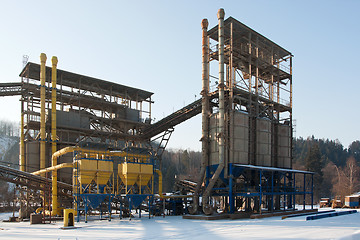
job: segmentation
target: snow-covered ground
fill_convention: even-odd
[[[281,217],[274,217],[262,219],[217,220],[216,221],[196,220],[186,220],[179,216],[154,217],[150,219],[144,214],[142,218],[127,219],[121,219],[115,218],[110,222],[106,220],[100,221],[100,220],[76,223],[76,229],[61,230],[63,223],[59,221],[51,224],[46,224],[32,225],[28,222],[14,223],[0,222],[0,239],[98,239],[204,239],[208,240],[213,239],[360,239],[360,213],[347,215],[310,221],[305,221],[306,216],[285,219],[281,221]],[[0,219],[7,219],[10,214],[0,214]]]

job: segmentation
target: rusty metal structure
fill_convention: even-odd
[[[31,173],[40,169],[38,156],[40,142],[46,142],[46,159],[51,159],[51,144],[54,138],[51,134],[51,117],[56,115],[56,136],[57,150],[69,146],[79,146],[94,145],[98,148],[116,148],[139,144],[143,139],[139,137],[142,128],[150,124],[151,118],[151,97],[153,93],[130,87],[57,69],[57,83],[55,89],[51,84],[51,68],[46,66],[46,79],[44,87],[39,81],[40,68],[38,64],[29,62],[20,74],[22,79],[21,88],[21,107],[24,120],[24,145],[22,150],[25,160],[25,169]],[[46,89],[46,101],[44,102],[46,114],[45,126],[46,134],[45,138],[40,139],[40,88]],[[51,93],[56,89],[56,106],[51,107]],[[58,178],[68,183],[70,178],[66,177],[66,173],[60,171]],[[51,114],[51,109],[56,107],[56,114]],[[44,164],[48,167],[52,164],[48,161]],[[65,158],[60,162],[66,162]]]
[[[225,198],[221,201],[227,204],[231,213],[240,210],[259,212],[264,208],[269,211],[294,208],[296,195],[312,195],[312,188],[296,190],[295,181],[295,174],[304,175],[304,185],[306,185],[305,177],[309,178],[309,187],[311,180],[311,173],[300,171],[292,170],[292,54],[282,47],[253,30],[232,17],[225,19],[225,11],[221,8],[218,12],[218,25],[207,31],[208,23],[205,18],[202,22],[203,37],[202,42],[202,125],[202,167],[199,181],[196,189],[195,196],[202,196],[202,209],[205,214],[210,214],[214,211],[215,203],[213,196],[219,196]],[[197,212],[199,202],[196,197],[191,212]],[[214,73],[213,68],[218,69],[218,74]],[[200,186],[205,186],[202,190]]]
[[[29,188],[31,180],[17,182],[26,193],[22,200],[26,209],[30,209],[28,205],[33,196],[38,195],[42,196],[49,192],[47,186],[52,186],[52,202],[46,196],[41,199],[47,202],[42,205],[52,205],[54,215],[60,214],[59,209],[73,205],[68,198],[64,199],[62,192],[61,184],[74,184],[74,180],[83,167],[79,168],[73,161],[78,158],[78,151],[62,155],[58,158],[53,157],[56,151],[70,147],[75,147],[92,150],[90,156],[103,166],[106,162],[102,162],[98,159],[114,151],[127,151],[131,149],[137,149],[143,153],[130,152],[122,155],[123,160],[117,158],[113,165],[114,179],[122,179],[116,175],[130,175],[142,178],[146,175],[142,170],[137,174],[128,172],[130,168],[124,168],[122,161],[130,162],[129,165],[136,167],[138,163],[131,163],[135,159],[146,159],[140,154],[148,153],[154,170],[160,168],[160,160],[173,131],[175,126],[201,112],[201,101],[196,101],[190,104],[157,122],[152,123],[151,110],[153,102],[150,98],[154,93],[62,70],[57,68],[57,57],[52,57],[52,68],[46,66],[46,55],[41,53],[40,59],[41,64],[27,62],[20,74],[21,82],[0,84],[0,96],[6,96],[21,95],[21,124],[19,165],[21,171],[39,174],[46,179],[49,183],[37,185],[35,192]],[[85,172],[97,174],[88,179],[98,179],[98,167],[93,166],[94,169]],[[113,190],[109,198],[114,199],[117,182],[109,183]],[[146,187],[144,182],[140,186],[130,186],[133,189]],[[80,184],[75,184],[79,188],[73,191],[74,195],[79,194]],[[75,202],[80,205],[81,197],[77,196]],[[132,198],[133,203],[135,198],[142,199],[134,194]],[[86,190],[83,194],[94,194]],[[133,183],[138,185],[138,181],[134,178]],[[156,175],[162,175],[158,170]],[[86,199],[92,197],[87,195]],[[104,151],[109,153],[104,155]],[[117,169],[119,165],[122,169]],[[51,175],[52,180],[48,179]]]
[[[32,178],[28,175],[19,184],[41,191],[44,195],[50,191],[44,187],[52,185],[52,204],[56,215],[61,207],[69,207],[61,192],[72,183],[75,206],[83,205],[87,213],[87,202],[96,201],[98,207],[106,197],[111,214],[110,201],[118,197],[138,206],[149,196],[149,210],[154,193],[154,174],[162,181],[159,162],[175,126],[198,114],[202,113],[202,160],[198,183],[181,182],[181,186],[189,189],[194,195],[192,204],[189,208],[190,213],[202,212],[209,215],[215,212],[220,202],[222,211],[232,213],[243,211],[260,213],[295,209],[295,198],[303,198],[305,207],[305,196],[313,196],[313,173],[292,169],[292,141],[293,135],[292,102],[292,62],[293,54],[232,17],[225,19],[225,11],[221,8],[218,13],[218,25],[208,30],[208,20],[202,20],[202,98],[156,122],[152,122],[152,92],[58,69],[56,56],[52,58],[52,68],[46,66],[46,54],[40,54],[40,65],[29,61],[20,73],[21,83],[0,83],[0,96],[21,95],[20,171],[13,174],[21,176],[22,172],[35,172],[41,176]],[[56,158],[53,154],[62,149],[72,149]],[[44,174],[52,172],[52,180]],[[38,181],[36,188],[30,181]],[[303,183],[298,184],[299,174]],[[0,169],[0,176],[6,171]],[[104,195],[93,196],[100,193]]]

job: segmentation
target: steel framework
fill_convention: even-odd
[[[312,187],[300,190],[295,187],[295,175],[304,174],[303,186],[312,185],[312,173],[292,170],[292,140],[293,136],[292,115],[292,54],[283,48],[230,16],[224,21],[225,13],[222,8],[218,12],[219,24],[208,31],[208,19],[202,21],[203,36],[202,41],[203,56],[202,61],[203,70],[202,79],[202,168],[195,192],[196,198],[190,211],[196,214],[199,203],[198,196],[202,195],[202,209],[205,214],[212,214],[215,206],[216,196],[222,196],[225,203],[223,210],[232,213],[239,210],[251,211],[255,212],[294,209],[296,195],[312,196]],[[218,64],[218,76],[213,70]],[[241,201],[247,206],[241,207],[237,206]]]

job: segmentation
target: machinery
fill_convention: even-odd
[[[294,209],[296,196],[302,196],[305,204],[305,196],[310,195],[312,200],[312,172],[292,170],[292,54],[288,51],[235,19],[231,17],[224,19],[226,13],[221,8],[218,12],[218,25],[209,30],[207,18],[202,21],[202,136],[202,160],[200,176],[195,193],[195,198],[191,210],[193,214],[198,213],[200,204],[204,213],[210,215],[218,210],[216,198],[220,198],[222,203],[221,211],[231,213],[239,211],[247,211],[257,213]],[[302,188],[295,180],[297,174],[303,179]],[[218,68],[218,73],[210,70]],[[201,195],[202,202],[198,201]]]
[[[313,173],[292,169],[292,99],[293,95],[292,62],[293,55],[285,49],[232,17],[225,19],[224,9],[218,11],[218,25],[208,30],[208,20],[202,20],[202,99],[196,101],[154,123],[151,114],[153,93],[139,89],[58,69],[58,58],[52,57],[52,67],[46,67],[47,56],[42,52],[39,64],[28,62],[20,74],[21,83],[0,84],[0,96],[21,95],[20,171],[39,176],[28,178],[41,181],[40,185],[22,196],[22,212],[28,215],[31,210],[29,202],[31,195],[42,196],[42,207],[53,215],[61,215],[62,208],[75,208],[79,220],[81,215],[85,215],[85,222],[89,212],[108,212],[110,221],[113,210],[130,213],[132,209],[144,208],[149,212],[156,212],[161,204],[174,214],[181,214],[188,211],[193,214],[202,213],[209,215],[217,212],[234,213],[244,211],[254,213],[295,210],[295,198],[303,200],[304,209],[308,196],[313,206]],[[202,114],[202,152],[201,169],[197,183],[186,181],[177,184],[189,192],[168,196],[162,194],[162,176],[160,166],[161,156],[166,147],[175,126],[200,113]],[[64,197],[64,186],[72,185],[72,198]],[[192,198],[192,204],[188,207],[188,198]],[[155,190],[158,184],[158,195]]]
[[[321,198],[320,201],[320,208],[329,207],[331,206],[330,198]]]
[[[342,196],[335,196],[335,197],[331,202],[331,207],[334,208],[342,208],[344,204],[343,203],[341,197]]]

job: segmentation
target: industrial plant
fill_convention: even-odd
[[[187,218],[220,218],[224,216],[273,216],[277,214],[305,211],[305,204],[310,205],[313,212],[313,172],[292,169],[293,125],[293,55],[287,50],[232,17],[225,18],[225,11],[221,8],[217,13],[218,24],[210,29],[207,18],[202,20],[202,80],[201,98],[156,122],[151,110],[156,107],[152,99],[152,92],[63,70],[57,68],[58,58],[53,56],[50,61],[43,52],[40,56],[40,64],[28,61],[20,73],[21,82],[0,84],[0,96],[20,96],[21,116],[19,170],[0,165],[0,178],[20,187],[20,219],[39,216],[43,222],[64,217],[87,222],[89,215],[98,215],[109,220],[115,217],[127,217],[147,211],[149,217],[166,214],[180,214]],[[202,145],[201,167],[197,182],[183,181],[178,184],[182,186],[181,193],[163,193],[161,159],[175,126],[201,113]],[[300,202],[304,205],[299,209],[294,205]]]

